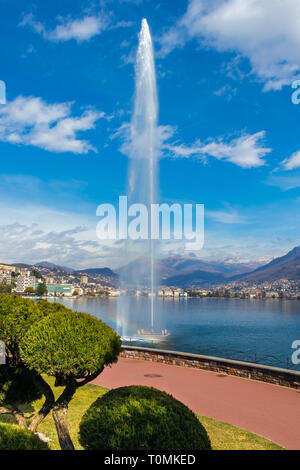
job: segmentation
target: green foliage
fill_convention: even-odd
[[[35,289],[32,287],[27,287],[24,292],[26,295],[26,293],[30,294],[34,294],[35,293]]]
[[[102,369],[105,365],[116,362],[121,348],[121,342],[114,330],[100,320],[86,313],[67,311],[62,310],[45,317],[39,323],[32,326],[22,340],[21,353],[25,363],[30,369],[63,379],[74,378],[87,378],[92,374]]]
[[[36,292],[38,296],[42,296],[47,295],[47,287],[45,283],[46,282],[41,282],[43,283],[38,283],[38,285],[36,291]]]
[[[33,276],[38,279],[42,279],[42,280],[44,279],[42,274],[41,274],[39,270],[35,269],[34,268],[31,272],[31,276]]]
[[[40,439],[28,430],[20,429],[18,426],[5,424],[0,424],[0,450],[49,450],[49,446],[45,443],[39,440]]]
[[[13,368],[6,365],[0,365],[0,406],[8,406],[17,405],[32,401],[41,398],[41,394],[35,386],[32,380],[32,373],[21,366]]]
[[[4,341],[8,353],[12,356],[14,360],[20,359],[19,352],[19,343],[22,338],[31,325],[39,320],[41,316],[41,313],[33,300],[25,299],[15,296],[2,294],[0,297],[0,340]]]
[[[10,293],[12,288],[12,286],[8,284],[7,283],[6,279],[3,279],[1,283],[0,284],[0,293],[6,294],[4,293]]]
[[[182,403],[176,400],[172,396],[153,388],[141,386],[132,386],[115,389],[110,391],[102,397],[96,400],[83,416],[80,426],[80,443],[87,450],[150,450],[157,451],[166,450],[170,451],[207,450],[211,449],[210,441],[206,431],[193,412]]]
[[[49,302],[46,300],[39,300],[36,305],[40,311],[43,315],[44,316],[58,312],[62,311],[67,312],[71,312],[73,311],[69,309],[63,305],[59,303],[55,302]]]

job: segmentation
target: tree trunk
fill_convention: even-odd
[[[69,433],[67,421],[68,409],[68,405],[61,405],[53,408],[53,416],[58,436],[60,445],[62,450],[74,450],[74,446]]]
[[[77,384],[75,380],[70,380],[66,386],[63,392],[60,396],[55,403],[53,410],[53,416],[57,432],[60,445],[62,450],[74,450],[74,446],[69,433],[67,420],[68,412],[68,405],[72,398],[77,388]]]
[[[27,429],[27,425],[26,420],[23,413],[22,412],[18,407],[14,407],[12,410],[12,414],[16,420],[18,424],[21,428]]]
[[[50,386],[40,375],[33,376],[33,379],[35,384],[45,397],[45,401],[42,407],[39,411],[37,415],[35,415],[31,422],[28,429],[34,433],[37,429],[42,420],[49,414],[53,407],[55,402],[54,395]]]

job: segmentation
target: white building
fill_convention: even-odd
[[[35,288],[35,286],[36,280],[34,276],[30,276],[20,275],[17,278],[15,293],[24,293],[27,287],[30,287]]]

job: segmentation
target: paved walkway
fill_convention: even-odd
[[[127,385],[142,385],[153,386],[161,390],[168,392],[191,408],[196,413],[223,421],[263,436],[291,450],[300,450],[300,391],[231,376],[226,376],[212,372],[162,364],[140,360],[120,358],[119,362],[106,370],[93,382],[98,385],[109,388],[114,388]]]

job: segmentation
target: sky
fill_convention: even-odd
[[[204,259],[231,262],[265,262],[288,251],[300,243],[300,106],[292,102],[293,82],[300,78],[300,2],[296,0],[150,0],[57,1],[0,0],[0,79],[6,83],[7,103],[0,106],[0,232],[1,236],[0,261],[33,263],[44,260],[76,268],[108,266],[114,268],[120,264],[120,245],[98,241],[96,236],[97,206],[103,203],[117,203],[119,196],[126,194],[128,159],[121,150],[124,143],[123,129],[131,120],[134,92],[134,63],[142,17],[147,19],[153,36],[159,101],[159,123],[162,134],[159,174],[160,202],[205,204],[205,244],[202,250],[188,254]],[[180,245],[171,242],[165,246],[165,254],[183,254]]]

